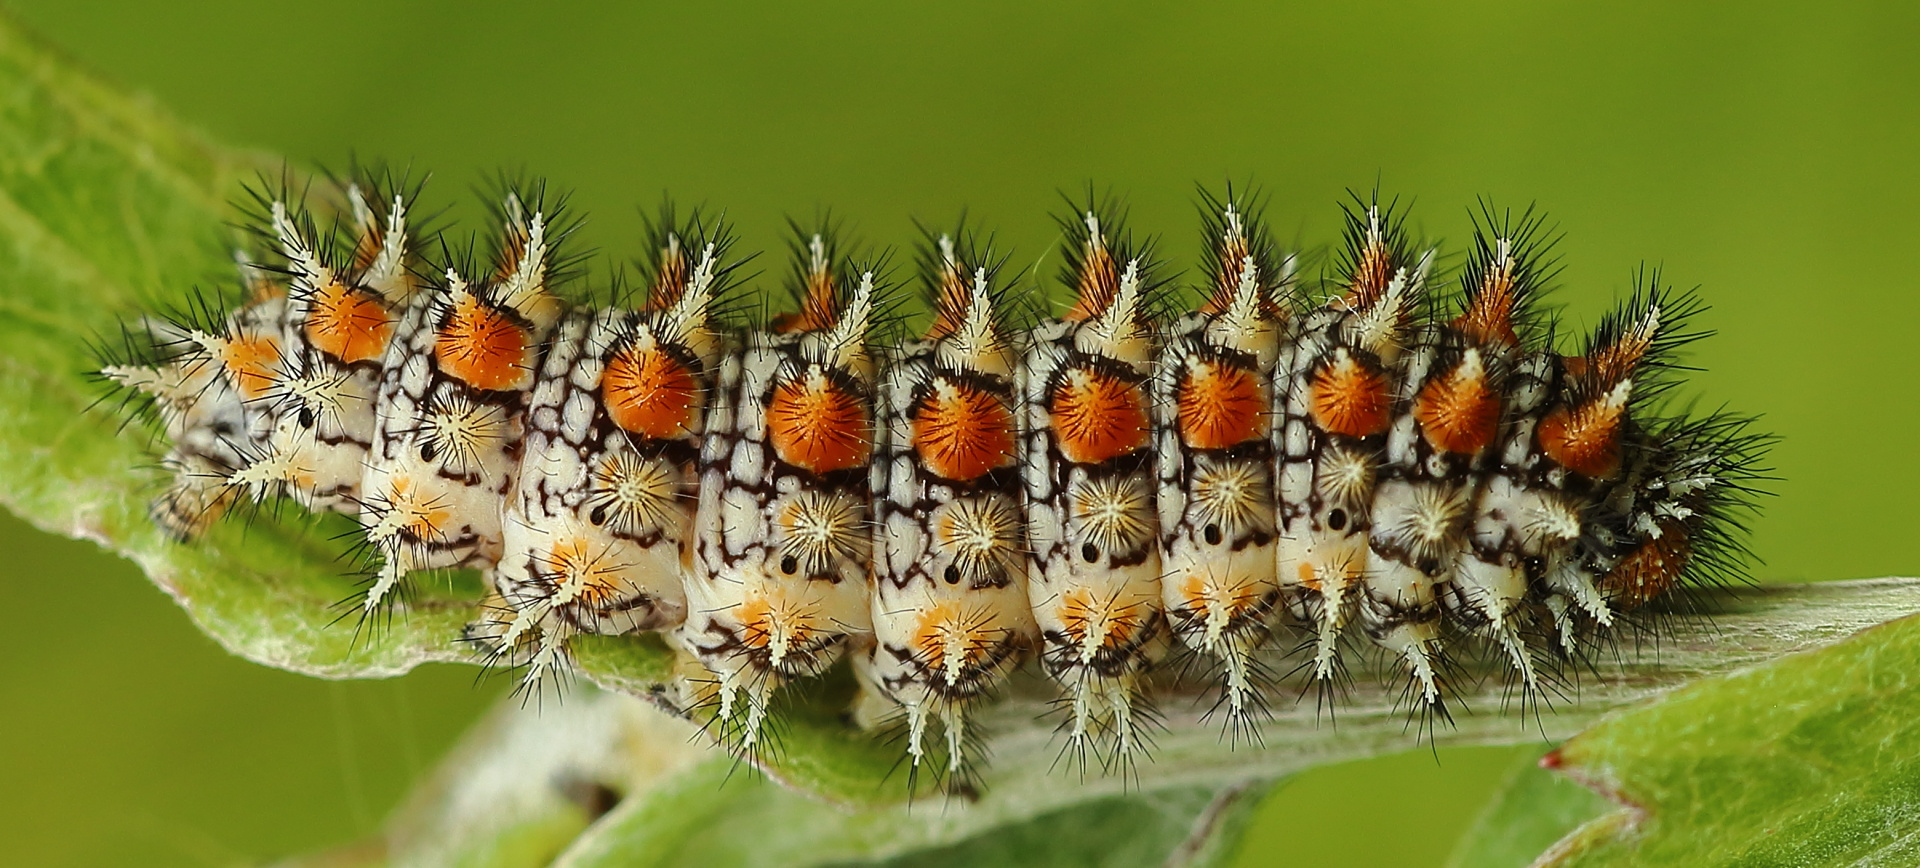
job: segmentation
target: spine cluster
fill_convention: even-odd
[[[1374,647],[1405,675],[1414,709],[1444,715],[1451,662],[1462,652],[1491,654],[1527,696],[1668,591],[1738,577],[1740,524],[1765,440],[1734,415],[1661,411],[1695,300],[1643,272],[1633,295],[1578,344],[1561,342],[1539,298],[1553,275],[1552,237],[1536,216],[1483,211],[1456,289],[1389,207],[1361,201],[1348,211],[1346,243],[1314,282],[1276,248],[1247,197],[1202,195],[1205,253],[1192,306],[1113,206],[1077,206],[1063,221],[1065,303],[1057,317],[971,233],[930,233],[917,262],[922,303],[892,281],[885,259],[851,256],[830,226],[797,232],[785,313],[748,312],[731,235],[717,220],[666,214],[651,228],[639,275],[591,303],[562,301],[576,261],[561,252],[574,223],[536,186],[503,194],[488,260],[424,243],[410,220],[417,191],[369,176],[342,183],[331,227],[295,196],[260,196],[257,249],[243,254],[244,302],[140,321],[103,373],[156,408],[176,476],[151,511],[159,526],[188,541],[233,505],[277,498],[356,516],[364,532],[364,616],[387,610],[419,569],[479,568],[492,589],[465,637],[522,672],[528,689],[566,663],[570,636],[662,630],[682,657],[681,707],[706,711],[751,751],[778,691],[848,658],[864,691],[854,713],[865,724],[904,720],[911,760],[962,770],[969,711],[1029,659],[1061,686],[1070,746],[1124,760],[1140,747],[1152,672],[1181,657],[1219,685],[1219,710],[1235,730],[1257,713],[1285,654],[1308,687],[1336,688],[1346,647]],[[931,323],[902,339],[903,309],[930,307]]]

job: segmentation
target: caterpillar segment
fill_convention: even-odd
[[[1539,695],[1539,675],[1527,639],[1534,626],[1521,554],[1501,549],[1501,529],[1513,490],[1509,457],[1523,453],[1548,392],[1544,358],[1528,356],[1519,336],[1534,322],[1533,303],[1558,268],[1550,253],[1557,239],[1530,208],[1516,219],[1483,207],[1467,268],[1461,277],[1465,304],[1443,331],[1450,345],[1429,367],[1409,406],[1419,437],[1403,435],[1404,414],[1396,420],[1395,439],[1413,446],[1415,463],[1398,462],[1392,475],[1406,480],[1416,473],[1429,491],[1455,483],[1445,496],[1465,495],[1465,518],[1447,515],[1451,546],[1427,564],[1439,567],[1433,576],[1438,602],[1447,619],[1465,632],[1482,637],[1504,654],[1525,698]],[[1374,536],[1375,564],[1398,559],[1402,566],[1421,567]]]
[[[197,297],[193,308],[176,317],[148,317],[124,332],[119,358],[103,366],[99,376],[152,406],[170,445],[161,462],[173,478],[150,505],[149,516],[168,536],[182,542],[193,541],[242,497],[243,489],[232,484],[232,476],[265,450],[272,429],[265,401],[282,372],[281,322],[287,303],[284,289],[245,263],[245,255],[238,257],[241,277],[252,292],[250,302],[229,313],[219,311],[205,297]]]
[[[553,246],[567,235],[567,222],[556,225],[538,193],[530,209],[517,192],[508,192],[499,215],[502,237],[493,274],[470,278],[450,265],[442,282],[417,293],[399,318],[381,369],[375,432],[362,485],[361,521],[377,565],[360,609],[365,616],[379,609],[410,571],[473,566],[490,575],[502,554],[502,502],[514,489],[524,410],[539,371],[540,355],[562,311],[562,302],[549,290],[556,260]]]
[[[1613,610],[1624,615],[1688,587],[1684,582],[1690,576],[1696,584],[1722,585],[1743,579],[1738,565],[1751,557],[1741,541],[1744,535],[1743,514],[1750,511],[1765,471],[1758,464],[1772,438],[1752,431],[1752,418],[1716,412],[1700,419],[1661,419],[1638,431],[1628,451],[1632,465],[1625,496],[1616,499],[1605,520],[1594,522],[1577,547],[1581,568],[1598,579],[1599,590]]]
[[[1230,191],[1224,202],[1204,193],[1206,299],[1197,311],[1176,321],[1158,355],[1153,381],[1156,494],[1164,613],[1171,632],[1184,646],[1218,666],[1226,724],[1236,734],[1243,731],[1258,700],[1254,653],[1271,638],[1271,619],[1280,600],[1276,555],[1278,536],[1274,498],[1273,381],[1289,323],[1283,299],[1293,282],[1294,258],[1279,256],[1258,214]]]
[[[1063,222],[1070,252],[1062,280],[1077,291],[1075,302],[1063,318],[1042,322],[1032,330],[1022,369],[1025,504],[1031,553],[1027,588],[1042,641],[1039,660],[1067,692],[1069,750],[1081,756],[1096,736],[1104,736],[1113,759],[1125,762],[1138,747],[1134,707],[1143,701],[1141,678],[1165,644],[1151,424],[1151,368],[1156,348],[1153,312],[1158,299],[1145,250],[1135,250],[1114,216],[1091,211]]]
[[[1581,632],[1578,622],[1586,618],[1602,633],[1613,627],[1615,611],[1600,588],[1607,575],[1604,538],[1609,525],[1639,520],[1642,512],[1633,505],[1654,458],[1643,431],[1646,404],[1665,390],[1664,373],[1675,349],[1699,336],[1684,332],[1684,325],[1699,309],[1691,297],[1661,288],[1658,273],[1641,272],[1634,297],[1607,318],[1587,341],[1580,356],[1554,357],[1559,373],[1555,395],[1535,426],[1528,493],[1548,512],[1546,528],[1527,562],[1534,597],[1542,601],[1551,616],[1561,653],[1576,654]],[[1559,507],[1571,512],[1559,528],[1551,524]]]
[[[652,257],[643,268],[648,300],[641,308],[574,309],[559,320],[526,407],[518,471],[502,520],[503,551],[495,581],[497,600],[466,633],[496,658],[522,667],[520,689],[530,691],[566,663],[567,641],[576,635],[671,629],[687,618],[688,602],[682,579],[699,491],[698,456],[718,366],[729,342],[718,322],[720,307],[734,276],[729,232],[695,214],[682,223],[668,215],[651,232]]]
[[[1277,571],[1297,617],[1314,628],[1313,677],[1324,684],[1335,678],[1339,636],[1356,619],[1372,640],[1405,663],[1423,707],[1439,704],[1439,628],[1430,580],[1401,571],[1383,575],[1369,570],[1376,490],[1394,416],[1396,374],[1417,331],[1415,314],[1422,306],[1431,253],[1413,258],[1398,219],[1376,203],[1348,213],[1348,247],[1343,277],[1345,294],[1308,313],[1298,322],[1287,363],[1276,373],[1280,426],[1275,435],[1280,533]]]
[[[865,651],[873,632],[869,582],[874,529],[868,512],[874,444],[875,333],[886,298],[873,269],[848,266],[830,232],[808,234],[796,248],[796,289],[801,309],[746,337],[745,347],[722,362],[701,458],[699,531],[692,570],[687,578],[688,613],[674,640],[698,659],[717,692],[716,723],[743,753],[754,751],[774,692],[784,683],[822,672],[853,647]]]
[[[271,385],[260,397],[270,431],[260,454],[230,477],[230,483],[245,488],[255,502],[282,492],[310,511],[358,512],[360,490],[375,429],[375,409],[381,371],[401,311],[418,290],[407,226],[408,195],[380,196],[380,213],[368,202],[363,187],[357,182],[346,187],[351,219],[352,250],[341,256],[315,229],[313,216],[297,201],[292,208],[279,196],[265,203],[276,268],[287,274],[288,286],[280,337],[282,355]]]
[[[1020,348],[1006,326],[991,284],[996,269],[970,248],[941,235],[925,255],[924,278],[932,294],[935,318],[924,339],[906,343],[883,372],[879,396],[878,455],[873,472],[875,523],[872,613],[876,644],[863,676],[868,685],[905,712],[909,754],[917,770],[928,757],[926,738],[931,722],[940,721],[946,737],[947,774],[964,771],[967,708],[994,689],[1035,640],[1037,632],[1026,587],[1026,530],[1021,508],[1016,377]]]

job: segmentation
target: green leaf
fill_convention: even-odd
[[[693,725],[628,697],[586,689],[559,708],[533,709],[505,703],[467,739],[400,811],[381,840],[353,846],[298,863],[310,866],[442,865],[661,868],[709,865],[755,866],[950,865],[1063,866],[1206,866],[1219,864],[1239,826],[1269,787],[1263,783],[1179,786],[1143,793],[1116,794],[1047,810],[1016,789],[990,793],[978,801],[936,801],[850,812],[776,785],[705,748]]]
[[[1612,717],[1571,740],[1549,758],[1562,772],[1625,807],[1582,827],[1561,843],[1546,864],[1561,866],[1770,866],[1909,865],[1920,861],[1920,619],[1908,618],[1877,627],[1822,651],[1789,656],[1759,667],[1688,686],[1657,703]]]
[[[1524,752],[1515,763],[1503,785],[1457,843],[1447,863],[1448,868],[1523,868],[1577,827],[1612,810],[1612,806],[1601,797],[1574,782],[1541,766],[1539,751]]]

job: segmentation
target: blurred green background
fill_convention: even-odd
[[[1566,231],[1563,301],[1576,322],[1592,322],[1642,261],[1664,265],[1672,282],[1702,286],[1718,336],[1696,348],[1702,402],[1758,413],[1785,439],[1773,455],[1781,479],[1756,530],[1761,579],[1786,581],[1914,573],[1919,466],[1906,443],[1915,427],[1920,208],[1920,7],[1914,4],[1404,3],[1150,5],[1079,2],[727,4],[118,2],[7,0],[11,13],[87,68],[158,101],[223,142],[337,166],[353,153],[432,169],[430,197],[444,203],[500,167],[526,167],[578,192],[590,242],[623,257],[635,253],[640,211],[664,192],[727,209],[752,248],[780,248],[784,218],[831,206],[870,240],[898,245],[912,239],[911,217],[944,221],[966,206],[1029,263],[1048,251],[1057,189],[1095,182],[1129,196],[1137,228],[1165,235],[1176,262],[1193,260],[1193,183],[1251,179],[1269,191],[1277,234],[1311,246],[1333,241],[1343,190],[1373,186],[1416,199],[1414,223],[1458,249],[1475,196],[1546,207]],[[0,703],[0,848],[11,865],[234,865],[264,860],[370,834],[406,787],[499,692],[462,667],[432,667],[397,681],[332,684],[272,671],[225,656],[126,563],[0,518],[13,616],[0,641],[11,674]],[[1240,855],[1242,866],[1437,865],[1517,756],[1543,747],[1417,753],[1303,775],[1272,796]]]

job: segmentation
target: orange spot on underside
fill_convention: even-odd
[[[1610,601],[1626,609],[1635,608],[1648,602],[1671,588],[1679,579],[1690,559],[1691,550],[1686,527],[1679,520],[1668,519],[1659,523],[1660,537],[1647,541],[1615,566],[1601,582],[1601,589]]]
[[[439,540],[452,521],[452,515],[440,498],[422,495],[413,481],[404,476],[395,476],[385,501],[386,508],[397,520],[389,523],[413,539],[426,541]]]
[[[1538,426],[1537,439],[1544,452],[1563,467],[1590,478],[1603,478],[1611,475],[1620,465],[1620,436],[1625,418],[1624,404],[1603,399],[1592,400],[1576,409],[1562,405],[1551,410]]]
[[[1063,594],[1059,606],[1059,614],[1066,633],[1073,644],[1085,647],[1091,637],[1094,647],[1121,647],[1131,641],[1144,622],[1146,607],[1138,602],[1122,603],[1111,595],[1097,596],[1087,587],[1075,587]]]
[[[1296,567],[1298,583],[1314,591],[1320,590],[1321,584],[1318,576],[1318,572],[1310,562],[1302,561]]]
[[[960,674],[984,658],[991,644],[987,618],[968,618],[958,602],[949,601],[934,604],[918,613],[910,642],[925,664],[946,675],[949,682],[957,680]]]
[[[373,293],[335,281],[317,289],[308,300],[309,310],[304,328],[309,344],[348,364],[381,358],[393,331],[393,317],[381,299]]]
[[[1311,383],[1310,410],[1320,427],[1329,432],[1354,437],[1363,437],[1385,432],[1390,422],[1389,382],[1385,374],[1349,354],[1342,353],[1317,371]]]
[[[1079,463],[1098,463],[1137,451],[1148,444],[1149,428],[1145,398],[1139,386],[1100,372],[1083,369],[1070,369],[1050,397],[1050,422],[1058,447],[1068,460]]]
[[[1176,410],[1180,433],[1187,446],[1202,449],[1223,449],[1264,437],[1267,427],[1268,410],[1260,384],[1252,372],[1230,364],[1202,361],[1190,366],[1179,386],[1176,402]]]
[[[1470,455],[1478,452],[1492,442],[1498,432],[1501,410],[1501,398],[1491,388],[1484,369],[1476,358],[1463,361],[1447,374],[1430,380],[1422,389],[1415,402],[1414,414],[1427,441],[1436,449]]]
[[[936,382],[914,413],[912,421],[912,445],[927,468],[944,478],[957,481],[970,481],[996,469],[1012,465],[1015,440],[1012,412],[1000,398],[972,386],[941,380]]]
[[[872,429],[867,408],[863,402],[830,380],[816,368],[801,377],[782,382],[775,389],[765,414],[769,438],[781,460],[810,472],[822,473],[862,466],[868,463],[872,450]]]
[[[498,391],[525,387],[532,375],[530,333],[504,312],[493,308],[471,293],[457,294],[450,314],[436,336],[435,359],[442,371],[477,389]]]
[[[613,355],[603,373],[601,387],[603,403],[610,418],[624,430],[650,438],[671,439],[691,435],[701,390],[694,373],[687,365],[656,345],[629,345]]]
[[[740,606],[738,613],[742,627],[741,641],[750,647],[766,648],[771,645],[780,646],[782,658],[788,648],[805,644],[817,631],[816,618],[812,612],[762,593],[752,593]]]
[[[576,602],[589,608],[604,608],[618,602],[620,585],[617,564],[609,562],[603,548],[600,554],[595,554],[591,541],[580,537],[569,537],[556,542],[548,551],[546,567],[551,580],[564,584],[573,594]]]
[[[1260,596],[1252,585],[1244,582],[1229,584],[1200,571],[1192,571],[1180,588],[1182,607],[1196,617],[1210,621],[1219,617],[1220,623],[1229,624],[1254,609]]]
[[[265,395],[275,382],[281,358],[278,342],[270,337],[242,333],[221,343],[220,361],[233,385],[243,398],[254,399]]]

